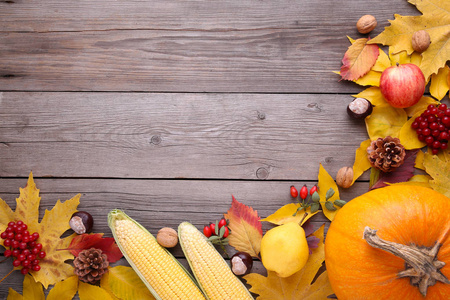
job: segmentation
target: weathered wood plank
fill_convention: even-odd
[[[405,0],[385,1],[371,1],[368,8],[368,1],[320,0],[305,0],[301,1],[283,0],[277,1],[276,5],[270,1],[246,0],[238,1],[226,0],[222,1],[174,0],[169,3],[163,0],[141,1],[137,0],[123,1],[105,0],[93,1],[83,0],[67,3],[56,0],[46,0],[40,1],[38,6],[33,0],[18,0],[8,1],[2,0],[0,4],[0,31],[72,31],[95,30],[131,29],[220,30],[237,30],[271,28],[281,28],[290,29],[311,27],[341,26],[351,30],[359,17],[366,14],[372,14],[379,19],[380,27],[387,25],[387,19],[393,17],[393,13],[412,14],[417,13],[413,6],[407,5]]]
[[[340,69],[340,62],[349,43],[340,28],[325,30],[313,27],[305,29],[291,29],[287,30],[271,29],[219,32],[140,30],[81,32],[21,33],[0,33],[0,90],[33,91],[126,91],[211,92],[287,92],[291,93],[354,92],[360,88],[354,84],[338,82],[339,76],[331,72]]]
[[[274,95],[252,94],[179,94],[107,93],[0,93],[0,162],[0,177],[25,177],[32,169],[37,176],[70,177],[159,178],[188,178],[315,180],[320,162],[334,176],[339,168],[352,165],[355,151],[361,141],[367,139],[364,122],[350,119],[346,112],[347,103],[353,98],[348,95]]]
[[[5,28],[0,35],[0,90],[69,91],[151,91],[174,92],[249,92],[290,93],[355,93],[360,88],[353,84],[338,82],[339,77],[331,72],[340,69],[340,62],[349,44],[345,35],[360,36],[356,31],[355,23],[362,14],[368,13],[366,3],[361,1],[284,1],[275,9],[271,2],[239,1],[212,2],[180,1],[168,6],[166,1],[128,3],[115,1],[100,3],[96,1],[77,3],[64,10],[53,0],[37,7],[34,2],[0,3],[3,7],[0,26]],[[385,2],[371,2],[371,11],[379,17],[380,25],[375,33],[380,32],[393,12],[411,14],[414,8],[402,0]],[[38,31],[55,30],[52,32],[22,32],[27,30]],[[148,17],[150,4],[156,7]],[[145,26],[143,19],[152,21]],[[105,15],[104,20],[95,14]],[[185,15],[181,19],[176,17],[181,14]],[[90,21],[83,22],[80,18]]]

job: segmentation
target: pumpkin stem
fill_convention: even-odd
[[[450,284],[450,281],[439,271],[446,263],[437,260],[437,255],[442,244],[437,243],[430,249],[422,248],[412,245],[406,245],[384,240],[377,236],[377,230],[366,227],[364,231],[364,235],[363,237],[370,246],[389,252],[403,259],[406,263],[406,269],[397,274],[398,278],[410,277],[411,284],[418,287],[421,294],[425,297],[429,286],[433,286],[438,281],[448,284]]]

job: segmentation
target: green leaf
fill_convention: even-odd
[[[331,211],[333,211],[337,210],[334,206],[332,202],[331,201],[327,201],[325,204],[326,208]]]
[[[218,235],[219,235],[219,227],[218,223],[219,225],[219,220],[216,220],[215,225],[215,234]]]
[[[378,181],[380,174],[380,170],[376,168],[372,167],[371,169],[370,178],[369,188],[370,188]]]
[[[318,192],[316,191],[315,191],[312,196],[312,200],[313,202],[318,203],[320,202],[320,196]]]
[[[221,239],[222,238],[225,232],[225,226],[222,226],[219,231],[219,235]]]
[[[310,208],[312,213],[314,213],[318,211],[320,207],[320,205],[317,201],[317,203],[313,203],[311,204],[311,208]]]
[[[329,200],[335,193],[334,189],[332,188],[330,188],[326,193],[326,200]]]
[[[347,202],[343,200],[335,200],[334,202],[334,206],[335,205],[339,207],[343,207]]]

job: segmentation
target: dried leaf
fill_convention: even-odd
[[[256,210],[237,201],[233,195],[231,208],[230,208],[227,213],[223,216],[230,221],[229,228],[231,232],[229,236],[229,244],[234,247],[238,251],[246,252],[253,257],[258,257],[260,251],[260,247],[262,236],[262,226]]]
[[[7,296],[6,300],[23,300],[23,296],[11,288],[9,288],[8,293],[8,298]]]
[[[124,300],[145,299],[155,299],[142,281],[136,273],[131,267],[123,266],[115,266],[117,267],[109,268],[108,277],[103,276],[101,282],[101,287],[106,290],[110,290],[114,295],[120,299]]]
[[[429,182],[431,187],[436,191],[440,192],[450,198],[450,155],[446,155],[444,154],[442,158],[436,155],[432,155],[428,152],[424,154],[424,159],[423,163],[426,171],[433,179]]]
[[[423,164],[424,158],[424,151],[423,153],[420,149],[420,152],[419,150],[416,156],[415,164],[415,168],[422,169],[420,170],[425,170],[425,168]]]
[[[55,284],[55,286],[51,289],[49,293],[48,292],[47,300],[69,300],[73,299],[73,298],[77,292],[78,288],[78,276],[74,275],[66,279]]]
[[[107,300],[113,300],[113,299],[106,290],[100,287],[79,281],[78,293],[80,300],[100,300],[98,299]]]
[[[292,215],[298,211],[297,210],[301,205],[297,203],[291,203],[286,205],[285,205],[279,209],[273,214],[264,219],[261,219],[261,221],[266,221],[274,224],[279,225],[285,224],[289,222],[294,222],[299,223],[304,216],[305,211],[303,210],[297,212],[296,216]],[[303,224],[319,211],[312,213],[310,208],[308,207],[306,211],[308,214],[301,223]]]
[[[410,178],[410,180],[406,182],[402,182],[388,185],[409,185],[420,186],[424,187],[431,188],[430,183],[429,185],[429,180],[431,180],[431,177],[428,175],[414,175],[414,176]]]
[[[369,100],[373,106],[377,107],[390,106],[386,101],[382,95],[380,89],[377,87],[371,87],[369,88],[368,88],[356,95],[353,95],[353,97],[358,98],[363,98]]]
[[[410,151],[406,151],[406,155],[403,164],[394,171],[389,173],[381,172],[380,173],[378,180],[370,189],[374,189],[386,186],[390,184],[408,181],[413,175],[416,156],[419,150],[412,150]]]
[[[339,191],[337,185],[333,179],[324,168],[321,163],[320,165],[318,177],[318,192],[320,196],[321,201],[321,205],[324,215],[331,221],[333,220],[338,210],[332,211],[326,208],[326,195],[327,191],[331,188],[335,191],[335,194],[328,200],[332,202],[335,200],[339,199]]]
[[[102,250],[102,252],[106,254],[110,263],[114,263],[124,256],[115,242],[114,238],[110,237],[103,237],[103,233],[97,233],[95,234],[84,234],[75,236],[66,250],[69,250],[74,256],[78,256],[80,252],[87,249],[94,248]]]
[[[370,138],[372,140],[379,138],[384,138],[387,136],[395,137],[399,137],[399,134],[402,127],[407,121],[407,117],[406,113],[403,109],[399,108],[395,108],[391,106],[374,106],[372,114],[365,118],[366,127]]]
[[[371,167],[367,154],[367,149],[370,145],[371,144],[371,140],[369,139],[362,142],[361,142],[360,146],[356,151],[355,156],[355,160],[353,166],[353,170],[354,174],[352,184],[367,170]]]
[[[450,69],[446,64],[443,68],[439,69],[438,73],[431,76],[431,82],[429,90],[432,96],[438,99],[438,100],[442,100],[449,90],[449,86],[447,80],[450,73]]]
[[[39,192],[34,182],[32,173],[31,172],[25,188],[20,188],[20,196],[16,200],[16,210],[12,214],[6,207],[6,203],[0,199],[0,208],[7,213],[0,215],[0,231],[4,231],[8,222],[21,220],[28,225],[28,229],[30,233],[37,232],[40,236],[38,241],[43,244],[43,249],[46,253],[46,257],[42,259],[40,265],[42,269],[38,272],[30,272],[35,280],[43,284],[44,288],[48,288],[48,286],[73,275],[73,266],[64,262],[74,258],[72,254],[68,251],[58,251],[58,249],[63,249],[68,247],[74,235],[61,239],[62,234],[70,228],[69,224],[69,220],[73,213],[77,211],[77,207],[79,203],[80,194],[62,203],[58,200],[56,204],[51,211],[46,210],[41,222],[39,224],[39,205],[40,201]]]
[[[381,75],[383,73],[379,72],[370,70],[368,73],[361,77],[353,81],[356,83],[362,86],[379,86]]]
[[[422,148],[422,147],[426,146],[426,143],[420,141],[416,132],[411,126],[411,125],[415,120],[415,118],[419,116],[422,112],[418,112],[418,113],[407,121],[402,127],[399,134],[399,138],[401,143],[405,148],[407,150]]]
[[[29,300],[45,300],[45,297],[43,289],[41,284],[37,282],[28,274],[27,273],[24,277],[23,284],[23,296],[18,293],[12,289],[10,287],[7,300],[16,300],[14,299],[20,300],[24,299]]]
[[[314,249],[308,259],[307,263],[303,269],[289,277],[283,278],[277,276],[275,272],[268,271],[268,277],[255,273],[249,274],[243,277],[251,287],[250,291],[259,295],[256,300],[271,300],[275,299],[280,300],[286,299],[290,300],[295,299],[326,299],[328,295],[333,293],[326,271],[319,275],[315,282],[312,285],[311,283],[321,267],[325,259],[323,239],[324,226],[321,226],[313,235],[319,239],[318,247]]]
[[[419,101],[418,103],[410,107],[406,108],[405,109],[406,112],[409,118],[419,113],[421,113],[425,111],[427,109],[428,105],[432,104],[435,105],[440,103],[432,98],[423,96]]]
[[[367,45],[368,39],[361,38],[356,40],[355,40],[353,44],[349,47],[344,56],[342,60],[343,65],[341,68],[340,72],[342,79],[347,80],[355,80],[367,74],[374,65],[375,64],[379,54],[379,46],[373,47],[374,45]]]
[[[422,59],[420,67],[427,79],[431,74],[437,73],[439,69],[443,67],[450,56],[450,2],[442,0],[424,0],[420,1],[414,0],[407,1],[414,5],[424,15],[416,16],[407,16],[395,15],[395,20],[390,21],[391,25],[385,28],[383,32],[368,43],[377,43],[391,46],[393,53],[398,53],[405,50],[407,54],[413,54],[413,50],[411,42],[412,36],[416,31],[423,30],[427,31],[430,35],[431,43],[428,49],[422,53]]]

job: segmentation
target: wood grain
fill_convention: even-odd
[[[356,21],[368,9],[363,1],[282,1],[275,10],[271,2],[255,1],[227,1],[223,2],[177,1],[168,6],[166,1],[129,3],[114,1],[100,3],[96,1],[82,1],[64,9],[53,0],[38,7],[31,1],[19,1],[9,4],[1,2],[0,26],[6,29],[0,31],[0,90],[29,91],[120,91],[197,92],[310,93],[355,93],[361,89],[354,84],[338,82],[339,76],[331,72],[340,70],[342,57],[349,44],[346,36],[360,37],[355,28]],[[380,24],[375,33],[380,32],[394,11],[398,13],[412,14],[413,6],[397,5],[405,1],[396,0],[388,3],[374,2],[371,9],[379,18]],[[143,18],[152,21],[144,24]],[[148,9],[150,4],[156,9]]]
[[[346,112],[347,103],[353,98],[347,95],[288,95],[240,94],[171,94],[119,93],[2,93],[0,105],[0,161],[0,177],[26,177],[31,170],[38,176],[69,177],[161,178],[311,180],[316,178],[320,162],[333,177],[341,167],[353,165],[355,150],[367,136],[364,123],[350,118]]]

